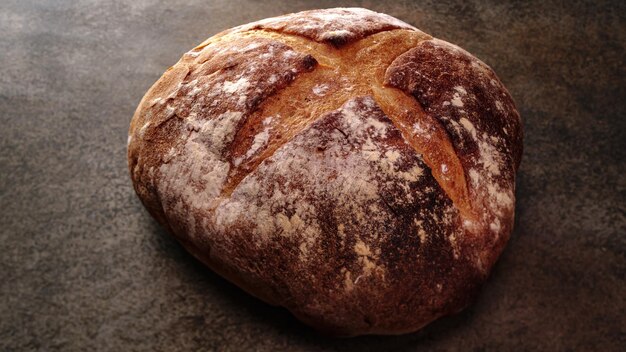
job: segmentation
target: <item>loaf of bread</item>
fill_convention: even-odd
[[[192,254],[222,276],[264,301],[285,307],[306,324],[335,335],[397,334],[415,331],[439,317],[457,312],[468,304],[489,273],[507,241],[513,227],[515,174],[522,154],[522,122],[511,97],[491,68],[459,47],[434,38],[391,16],[357,8],[340,8],[302,12],[264,20],[218,33],[187,53],[156,82],[141,101],[131,122],[128,144],[128,161],[134,189],[149,212]]]

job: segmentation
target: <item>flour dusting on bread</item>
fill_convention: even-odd
[[[135,190],[150,213],[202,261],[249,292],[269,302],[283,305],[307,323],[343,335],[412,332],[441,315],[456,312],[467,304],[489,272],[509,237],[513,224],[515,174],[521,158],[522,144],[521,122],[512,98],[489,67],[457,46],[438,40],[391,16],[355,7],[307,11],[259,21],[219,33],[185,54],[148,92],[135,113],[128,138],[129,166]]]

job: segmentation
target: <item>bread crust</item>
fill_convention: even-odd
[[[328,9],[302,12],[261,21],[222,32],[185,54],[143,97],[130,125],[128,155],[133,186],[145,206],[191,253],[221,275],[268,303],[284,306],[304,322],[335,335],[396,334],[415,331],[438,317],[459,311],[469,303],[505,246],[513,226],[515,174],[522,155],[521,121],[509,93],[489,67],[460,48],[434,38],[394,18],[363,9]]]

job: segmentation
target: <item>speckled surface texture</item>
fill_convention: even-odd
[[[2,0],[0,8],[0,350],[127,351],[249,350],[268,351],[363,351],[376,350],[437,351],[580,350],[619,351],[626,349],[626,166],[626,5],[623,1],[502,3],[494,1],[345,2],[313,1],[266,2],[248,1],[40,1]],[[508,247],[474,305],[458,315],[442,319],[417,333],[393,337],[372,336],[349,339],[327,338],[297,322],[285,311],[256,301],[194,260],[150,218],[133,192],[126,167],[126,132],[134,109],[149,86],[187,50],[220,30],[257,19],[317,7],[341,6],[363,6],[395,16],[439,38],[456,43],[482,59],[495,70],[515,98],[525,126],[525,152],[518,178],[516,228]]]

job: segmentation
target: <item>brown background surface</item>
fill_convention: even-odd
[[[501,3],[497,1],[338,2],[305,0],[284,2],[238,1],[37,1],[1,0],[0,13],[0,350],[126,351],[247,350],[333,351],[420,350],[448,351],[573,350],[622,351],[626,349],[626,176],[626,74],[625,70],[626,8],[624,1],[538,1]],[[516,99],[525,127],[525,152],[518,180],[517,222],[513,237],[477,301],[461,314],[442,319],[415,334],[393,337],[327,338],[300,324],[285,311],[257,301],[208,270],[192,258],[149,217],[132,191],[126,167],[126,136],[129,120],[143,93],[181,54],[220,30],[261,18],[317,7],[332,7],[340,5],[361,6],[393,15],[437,37],[462,46],[492,66]]]

